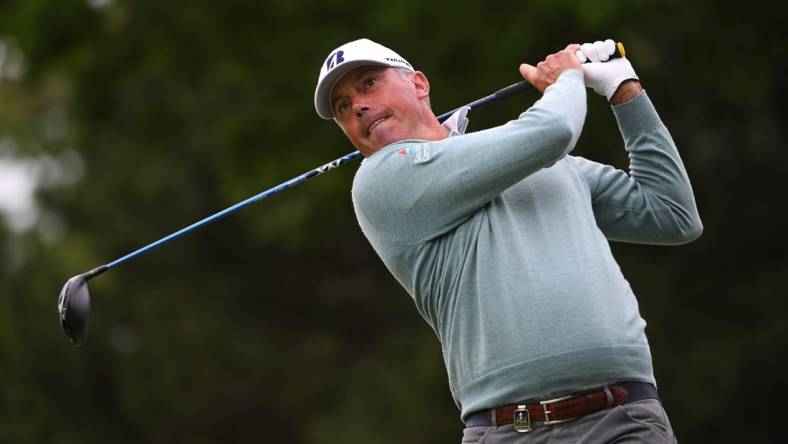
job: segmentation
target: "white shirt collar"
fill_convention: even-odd
[[[449,133],[449,137],[452,137],[464,134],[467,128],[468,122],[467,114],[470,110],[470,106],[464,106],[452,114],[442,125]]]

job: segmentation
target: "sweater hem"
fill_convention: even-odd
[[[483,376],[461,387],[454,395],[461,407],[461,417],[464,421],[473,412],[518,402],[528,399],[544,399],[622,381],[656,383],[653,374],[650,351],[647,345],[641,346],[616,345],[579,350],[540,358],[509,366]],[[578,368],[583,370],[578,377]]]

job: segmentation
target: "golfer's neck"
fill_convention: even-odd
[[[425,119],[427,123],[423,129],[424,133],[422,137],[419,137],[419,139],[434,141],[443,139],[448,138],[449,134],[449,130],[440,123],[437,118],[430,110],[428,115]]]

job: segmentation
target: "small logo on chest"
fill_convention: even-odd
[[[424,145],[416,148],[407,148],[401,149],[398,153],[399,155],[412,156],[414,157],[414,163],[423,163],[429,161],[431,157],[430,151],[428,146]]]

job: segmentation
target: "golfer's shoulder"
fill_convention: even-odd
[[[414,200],[429,190],[433,172],[431,168],[422,168],[425,164],[429,163],[431,155],[430,143],[423,141],[406,141],[392,144],[377,152],[373,155],[365,158],[355,175],[351,191],[352,200],[355,207],[384,214],[388,214],[393,211],[411,206]]]
[[[422,141],[404,141],[394,143],[365,158],[362,162],[354,177],[353,189],[364,190],[369,189],[373,190],[390,188],[394,184],[405,182],[411,182],[413,178],[408,173],[412,166],[421,162],[429,156],[429,143]]]

